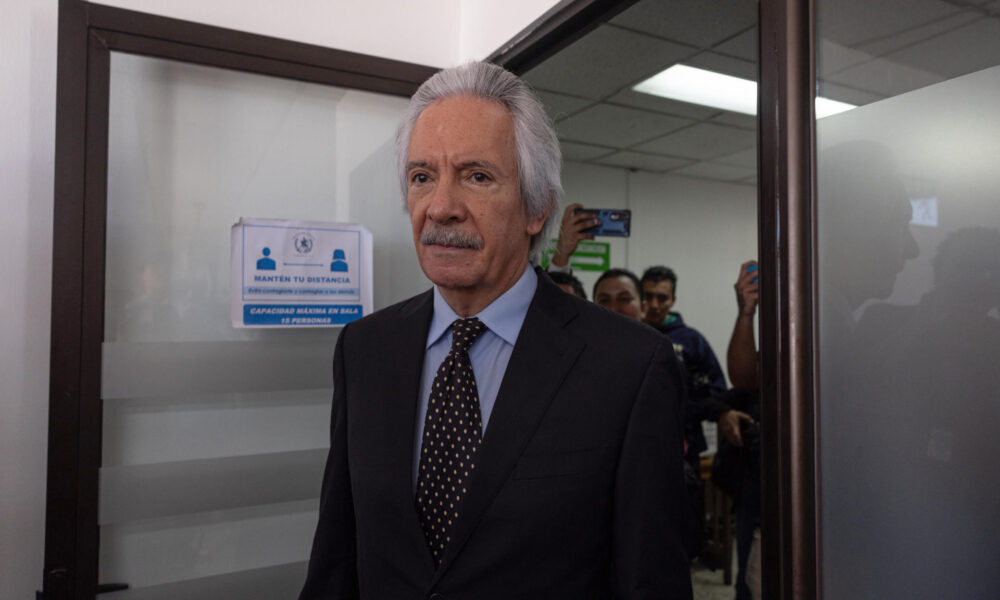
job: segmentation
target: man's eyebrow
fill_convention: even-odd
[[[503,173],[503,169],[495,163],[484,159],[472,159],[457,163],[456,167],[461,170],[481,168],[482,169]],[[406,166],[407,171],[417,168],[432,168],[430,162],[418,160],[419,161],[409,161]]]
[[[460,169],[477,168],[482,168],[495,171],[501,171],[499,166],[487,160],[481,159],[474,159],[472,160],[464,161],[457,164]]]

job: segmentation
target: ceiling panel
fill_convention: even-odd
[[[719,115],[715,116],[711,121],[720,124],[733,126],[752,131],[756,131],[757,121],[757,116],[728,111],[722,111]]]
[[[971,10],[956,13],[913,29],[901,31],[885,38],[881,38],[861,45],[856,48],[875,56],[880,56],[929,39],[935,36],[943,34],[982,18],[980,12]]]
[[[661,172],[693,164],[692,160],[626,151],[622,151],[594,161],[593,162],[604,165],[657,172]]]
[[[580,161],[586,161],[616,152],[614,148],[603,147],[594,145],[577,143],[565,141],[561,141],[560,145],[562,152],[563,160]]]
[[[606,100],[610,103],[620,104],[697,120],[709,118],[719,113],[719,109],[664,98],[660,96],[639,92],[629,89],[625,89]]]
[[[665,154],[674,156],[704,160],[735,153],[756,146],[756,134],[752,131],[708,123],[701,123],[636,147],[635,150]]]
[[[816,55],[817,59],[817,69],[820,77],[826,77],[844,70],[849,67],[859,65],[873,59],[872,55],[855,49],[849,48],[825,38],[818,38]]]
[[[537,89],[558,92],[585,98],[601,99],[660,71],[666,65],[671,65],[693,54],[693,50],[688,47],[605,25],[598,28],[525,74],[524,78]]]
[[[827,81],[822,80],[818,82],[818,95],[830,99],[860,106],[884,99],[885,96],[866,91],[844,86]]]
[[[1000,46],[997,42],[1000,38],[1000,20],[993,18],[984,18],[950,32],[891,54],[888,58],[894,61],[926,70],[946,78],[952,78],[994,66],[1000,63]]]
[[[941,0],[837,0],[817,3],[816,31],[821,36],[832,40],[840,44],[853,47],[863,43],[871,43],[943,18],[958,12],[961,8]]]
[[[674,40],[702,48],[709,48],[739,34],[756,23],[757,13],[756,2],[752,0],[687,0],[653,1],[647,0],[636,4],[611,20],[611,23],[667,39]]]
[[[943,80],[943,77],[924,70],[911,67],[883,59],[875,59],[870,61],[827,76],[826,80],[886,97],[890,97],[934,84]]]
[[[757,68],[756,63],[711,52],[703,52],[684,61],[686,65],[753,81],[757,81]]]
[[[545,107],[546,111],[553,120],[556,121],[573,114],[594,103],[594,101],[589,99],[583,99],[553,92],[536,91],[537,95]]]
[[[710,179],[729,182],[734,182],[755,176],[755,169],[731,166],[708,162],[700,162],[693,165],[672,171],[671,174]]]
[[[713,48],[715,51],[754,62],[757,60],[757,31],[756,27],[752,27],[739,35],[718,45]]]
[[[625,148],[675,130],[690,124],[692,120],[635,109],[600,104],[579,113],[556,124],[560,139],[621,148]]]
[[[756,148],[751,148],[717,158],[714,162],[730,166],[734,166],[755,169],[756,165],[757,152]]]

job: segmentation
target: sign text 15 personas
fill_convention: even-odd
[[[231,240],[231,319],[234,327],[326,327],[339,326],[358,319],[372,312],[372,235],[361,225],[305,221],[242,218],[232,227]]]

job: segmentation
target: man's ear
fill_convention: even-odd
[[[530,237],[531,236],[538,234],[542,229],[551,211],[551,209],[542,216],[535,219],[528,219],[526,227],[526,231]]]
[[[552,200],[548,209],[542,216],[535,219],[528,219],[526,228],[526,232],[531,236],[538,234],[542,229],[547,219],[558,206],[556,201]]]

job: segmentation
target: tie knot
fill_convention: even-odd
[[[455,320],[452,325],[452,351],[457,351],[466,352],[480,335],[488,328],[476,317],[471,318],[459,319]]]

